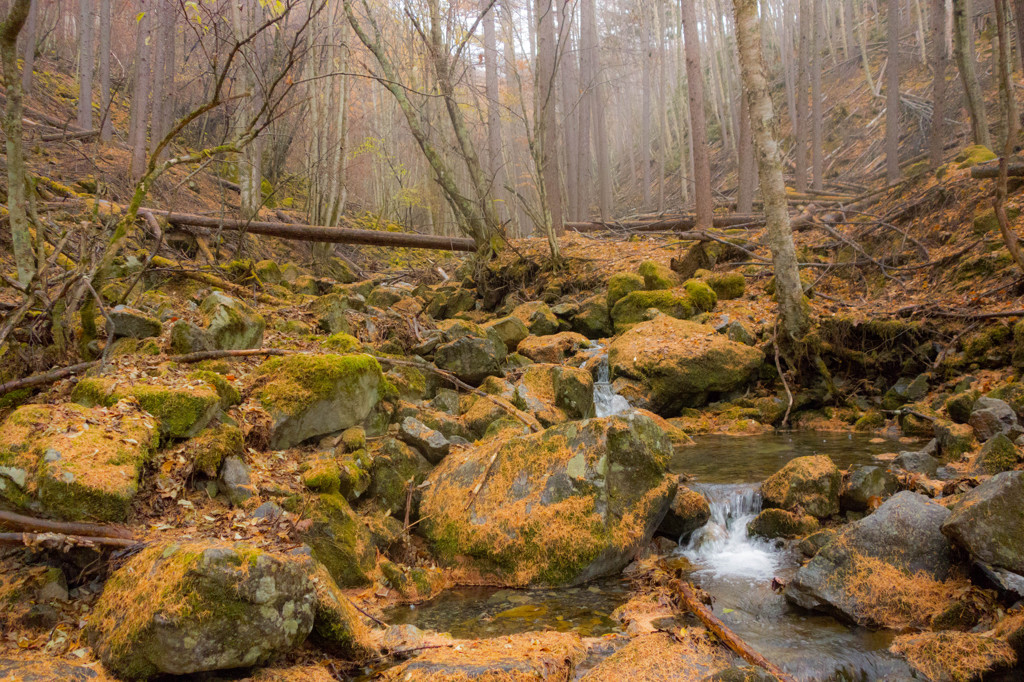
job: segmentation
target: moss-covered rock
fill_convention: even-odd
[[[285,281],[280,267],[275,261],[267,259],[268,260],[262,260],[254,264],[253,269],[254,273],[259,279],[261,283],[270,285],[281,284]]]
[[[685,319],[691,317],[695,311],[693,303],[687,295],[668,290],[658,291],[635,291],[626,295],[618,300],[611,310],[611,315],[616,331],[623,331],[629,329],[632,325],[652,319],[651,310],[656,310],[669,316],[680,319]]]
[[[113,338],[120,338],[145,339],[160,336],[162,332],[162,322],[138,310],[119,305],[109,311],[108,315],[113,325]]]
[[[675,275],[668,267],[657,263],[653,261],[646,261],[639,266],[638,273],[644,278],[644,287],[648,290],[665,290],[670,289],[676,284]]]
[[[183,456],[192,460],[194,469],[211,479],[216,477],[222,462],[228,457],[243,457],[245,452],[244,436],[241,430],[234,426],[223,424],[206,430],[187,442]]]
[[[1020,458],[1020,452],[1014,443],[1004,434],[998,434],[985,443],[974,463],[974,468],[977,473],[984,474],[994,474],[1015,469]]]
[[[559,364],[571,357],[579,350],[590,346],[589,340],[582,335],[572,332],[563,332],[546,336],[529,336],[519,344],[518,353],[538,363],[550,363]]]
[[[364,661],[378,655],[369,629],[350,600],[339,588],[327,569],[320,562],[315,562],[315,567],[309,574],[316,593],[316,609],[311,638],[323,649],[348,661]]]
[[[183,675],[257,665],[302,643],[313,627],[316,595],[305,570],[297,562],[245,545],[185,543],[152,545],[131,557],[112,574],[90,616],[87,633],[94,650],[107,669],[126,679],[146,679],[158,674]]]
[[[650,539],[664,515],[676,489],[676,478],[665,473],[673,449],[667,436],[649,418],[636,415],[567,423],[536,434],[496,439],[479,448],[452,452],[431,475],[422,504],[423,528],[439,557],[449,562],[461,555],[473,558],[478,567],[510,585],[544,584],[557,585],[577,584],[620,570]]]
[[[526,368],[521,379],[516,386],[513,401],[519,408],[532,412],[542,424],[549,426],[572,419],[583,419],[595,416],[593,399],[594,383],[590,373],[582,369],[552,364],[537,363]]]
[[[711,274],[704,278],[707,283],[715,292],[719,300],[729,300],[741,298],[745,294],[746,279],[742,274],[734,272],[733,273]]]
[[[580,304],[578,310],[571,320],[572,331],[579,333],[591,339],[597,339],[609,337],[614,333],[614,326],[612,322],[606,296],[595,295],[583,300]]]
[[[706,497],[700,493],[685,486],[679,486],[678,490],[663,521],[659,526],[658,533],[681,543],[685,542],[692,533],[702,527],[709,521],[711,516],[710,505]]]
[[[374,451],[370,485],[367,495],[379,508],[399,517],[404,517],[408,494],[407,490],[410,480],[415,487],[425,480],[433,468],[429,461],[413,448],[404,443],[393,438],[384,438],[379,449]],[[415,517],[418,511],[421,491],[416,491],[413,496],[411,514]]]
[[[126,521],[130,515],[132,502],[137,492],[142,468],[157,445],[158,437],[156,423],[131,403],[117,403],[109,410],[88,408],[73,404],[55,405],[28,405],[18,408],[0,426],[0,499],[15,507],[37,509],[64,520]]]
[[[881,411],[875,410],[869,410],[856,420],[854,424],[854,430],[860,432],[870,432],[878,430],[884,427],[886,422],[885,416]]]
[[[352,509],[344,497],[339,494],[321,494],[315,496],[307,508],[306,519],[312,523],[302,534],[302,539],[312,550],[314,557],[323,564],[338,585],[345,588],[363,586],[370,583],[369,573],[375,565],[375,553],[370,535],[363,521]]]
[[[271,416],[274,422],[270,445],[276,449],[286,449],[311,438],[346,429],[362,423],[389,389],[377,360],[367,355],[329,355],[294,355],[271,359],[261,365],[255,373],[266,382],[254,393],[257,401]]]
[[[504,344],[509,352],[515,351],[519,344],[530,334],[529,329],[526,324],[521,318],[511,315],[495,320],[484,325],[484,330],[493,330]]]
[[[188,378],[195,381],[201,381],[205,382],[214,388],[220,399],[221,409],[226,410],[241,403],[241,395],[239,390],[222,374],[206,370],[197,370],[189,374]]]
[[[768,539],[787,538],[796,538],[811,534],[818,530],[819,526],[817,519],[807,514],[802,514],[775,508],[769,508],[761,511],[756,518],[748,523],[747,530],[751,536],[760,537]]]
[[[938,442],[940,455],[943,461],[954,461],[964,454],[971,451],[977,445],[973,428],[967,424],[958,424],[941,419],[933,424],[934,435]]]
[[[994,160],[998,157],[989,149],[983,145],[973,145],[965,148],[960,152],[954,160],[958,164],[958,168],[968,168]]]
[[[501,364],[508,352],[501,341],[490,337],[482,338],[471,336],[464,336],[438,347],[435,352],[434,361],[439,368],[452,372],[460,379],[474,385],[479,385],[487,376],[498,376],[502,375]]]
[[[610,311],[619,300],[633,292],[643,290],[645,285],[645,281],[641,276],[630,273],[619,273],[612,276],[608,281],[608,290],[606,298],[607,307]]]
[[[265,325],[264,318],[247,305],[221,292],[213,292],[199,306],[207,322],[206,333],[212,338],[214,348],[224,350],[259,348],[262,344]]]
[[[609,348],[609,363],[612,378],[625,377],[642,383],[648,388],[652,410],[664,416],[676,416],[681,407],[700,406],[713,396],[737,390],[748,383],[764,360],[764,355],[760,350],[730,341],[707,326],[662,315],[654,320],[637,325],[617,339]]]
[[[527,327],[531,335],[542,336],[556,334],[560,328],[558,320],[547,304],[539,301],[532,301],[518,306],[511,312],[512,316],[520,319]]]
[[[365,308],[365,301],[360,297],[355,301],[353,296],[339,293],[331,293],[317,298],[309,304],[309,310],[314,316],[317,322],[318,329],[328,334],[351,333],[352,329],[347,317],[347,311],[352,310],[359,310]]]
[[[950,418],[957,424],[967,424],[974,406],[981,393],[975,390],[965,390],[948,398],[945,404],[946,411]]]
[[[690,301],[696,310],[702,312],[709,312],[713,310],[717,304],[718,298],[713,288],[701,280],[695,279],[689,279],[684,284],[684,288]]]
[[[221,399],[214,387],[204,381],[183,385],[165,385],[142,383],[123,384],[114,377],[87,377],[80,380],[72,394],[72,400],[88,407],[102,406],[110,407],[127,398],[134,398],[141,407],[159,420],[161,434],[170,438],[190,438],[201,432],[220,411]]]
[[[809,514],[818,518],[826,518],[839,513],[839,500],[841,489],[842,476],[835,464],[826,456],[821,455],[795,458],[789,462],[778,472],[763,482],[760,489],[763,500],[766,507],[790,510],[799,507]]]

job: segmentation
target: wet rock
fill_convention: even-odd
[[[147,678],[160,673],[179,675],[257,665],[302,643],[314,625],[315,591],[304,569],[297,563],[246,545],[185,543],[152,545],[131,558],[111,575],[89,619],[88,635],[95,652],[107,668],[119,676],[134,679]]]
[[[711,514],[709,502],[702,494],[684,486],[680,486],[675,495],[662,523],[658,527],[658,533],[680,542],[685,542],[692,533],[706,524],[710,519]]]
[[[386,682],[413,680],[420,682],[456,682],[460,680],[515,680],[519,682],[542,682],[571,679],[575,666],[584,660],[586,649],[576,633],[530,632],[506,637],[465,641],[456,646],[423,651],[407,662],[386,671],[380,678]]]
[[[931,478],[935,477],[939,467],[940,463],[937,459],[922,451],[903,451],[893,461],[894,465],[908,472],[923,474]]]
[[[138,310],[119,305],[108,312],[110,320],[113,324],[113,338],[128,338],[141,339],[159,337],[162,332],[162,325],[160,321]]]
[[[964,495],[942,526],[942,533],[964,548],[977,560],[1024,576],[1024,471],[999,473]]]
[[[221,467],[218,483],[218,487],[234,506],[240,506],[255,493],[251,484],[251,472],[249,467],[242,458],[235,456],[229,456],[224,461]]]
[[[447,562],[460,555],[476,557],[480,570],[494,574],[508,585],[546,584],[573,585],[621,570],[650,540],[665,514],[676,490],[676,479],[665,472],[673,448],[667,436],[647,417],[632,415],[570,423],[525,436],[499,437],[480,447],[451,453],[431,475],[422,503],[423,527],[437,554]]]
[[[519,345],[530,333],[528,328],[522,319],[511,315],[506,317],[498,319],[484,325],[484,330],[493,330],[505,345],[509,352],[515,351]]]
[[[730,666],[728,658],[704,635],[687,633],[677,638],[663,631],[639,636],[632,639],[623,647],[597,664],[594,668],[581,678],[582,682],[618,682],[622,680],[642,680],[646,682],[692,682]]]
[[[769,539],[786,538],[795,538],[811,534],[818,530],[819,526],[817,519],[807,514],[800,514],[780,509],[764,509],[747,526],[748,533],[752,536],[761,537]]]
[[[364,355],[328,355],[293,355],[269,360],[256,369],[256,374],[266,382],[254,393],[258,403],[274,419],[270,447],[276,449],[286,449],[311,438],[343,430],[362,423],[369,415],[387,389],[380,366],[374,358]]]
[[[1020,457],[1020,452],[1015,444],[1004,434],[1000,433],[986,441],[973,465],[974,471],[978,474],[993,474],[1014,469]]]
[[[984,442],[999,434],[1006,434],[1013,440],[1023,433],[1014,410],[1005,402],[994,398],[982,397],[977,400],[969,419],[969,424],[973,429],[978,440]]]
[[[320,494],[315,497],[306,512],[306,519],[311,522],[307,529],[302,533],[302,539],[312,550],[313,557],[323,564],[338,585],[345,588],[365,586],[370,583],[369,573],[375,565],[375,553],[369,533],[364,523],[340,494]]]
[[[438,464],[449,452],[451,445],[444,435],[428,427],[418,420],[412,417],[407,417],[400,423],[398,437],[404,442],[420,451],[431,464]]]
[[[876,506],[899,490],[899,482],[896,476],[883,467],[877,466],[862,466],[854,469],[851,473],[849,480],[840,496],[840,506],[841,510],[865,511]]]
[[[87,407],[110,407],[127,398],[135,398],[142,409],[158,419],[161,434],[171,438],[191,438],[201,433],[220,411],[220,396],[212,386],[202,381],[184,385],[165,385],[142,383],[124,383],[115,377],[88,377],[80,380],[72,394],[72,400]]]
[[[28,405],[18,408],[0,426],[0,499],[14,507],[39,510],[62,520],[126,521],[131,513],[132,503],[137,493],[142,468],[156,447],[158,439],[157,428],[153,419],[130,403],[122,402],[105,411],[72,404],[54,405]]]
[[[841,473],[828,456],[806,456],[791,460],[778,472],[767,479],[761,486],[761,495],[765,506],[789,510],[799,507],[808,514],[820,518],[826,518],[839,513],[839,498],[841,487]]]
[[[731,392],[747,384],[764,359],[763,353],[757,349],[730,341],[707,326],[662,315],[651,321],[639,324],[618,338],[609,348],[609,363],[613,378],[624,377],[642,382],[648,387],[653,411],[665,416],[678,414],[680,407],[696,407],[704,404],[712,396]]]
[[[538,336],[545,336],[557,334],[560,328],[558,320],[547,304],[537,301],[522,304],[512,311],[511,315],[520,319],[527,327],[531,335]]]
[[[947,578],[953,563],[951,548],[940,528],[951,513],[948,509],[920,494],[904,491],[893,496],[873,513],[847,526],[807,564],[801,568],[787,586],[785,594],[788,600],[805,608],[829,611],[858,622],[872,622],[866,614],[875,603],[870,590],[859,588],[865,571],[864,560],[877,560],[909,575],[922,571],[933,579],[940,580]]]
[[[553,335],[543,336],[529,336],[519,344],[518,353],[538,363],[560,364],[573,355],[582,348],[589,347],[590,343],[587,338],[574,332],[562,332]]]
[[[809,535],[801,540],[798,546],[798,550],[806,557],[811,558],[815,556],[822,548],[836,538],[837,531],[833,529],[823,529]]]
[[[507,353],[504,344],[498,339],[464,336],[439,346],[435,351],[435,364],[440,368],[451,372],[463,381],[478,386],[487,376],[498,376],[502,375],[501,364]]]

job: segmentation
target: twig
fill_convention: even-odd
[[[132,539],[131,533],[126,529],[120,527],[86,523],[63,522],[40,519],[6,511],[0,510],[0,526],[28,531],[41,531],[82,536],[102,537],[126,539]]]
[[[789,387],[782,369],[780,359],[780,352],[777,337],[777,329],[778,323],[776,320],[776,324],[773,335],[774,358],[776,367],[788,398],[788,405],[781,424],[784,428],[788,426],[788,421],[794,402],[794,397]]]
[[[227,350],[201,351],[182,355],[170,356],[167,360],[185,364],[201,362],[207,360],[212,360],[228,358],[263,356],[282,356],[295,354],[299,351],[284,349],[259,349]]]
[[[106,537],[74,535],[57,533],[0,533],[0,545],[22,545],[55,544],[59,546],[68,544],[77,545],[90,545],[128,548],[141,544],[137,541],[132,539]]]

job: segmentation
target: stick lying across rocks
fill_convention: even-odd
[[[18,530],[61,534],[66,535],[125,539],[132,540],[132,535],[129,530],[121,527],[87,523],[53,521],[26,516],[11,512],[0,510],[0,527]]]
[[[88,545],[127,548],[141,544],[133,539],[72,535],[55,533],[0,533],[0,545],[45,545],[49,546]]]
[[[691,612],[716,636],[732,651],[749,663],[765,669],[783,682],[796,682],[794,678],[783,671],[751,648],[714,615],[698,598],[691,585],[679,580],[672,580],[669,584],[670,589],[678,595],[684,607]]]

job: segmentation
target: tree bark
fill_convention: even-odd
[[[886,157],[887,179],[890,184],[897,182],[901,176],[899,161],[900,111],[899,78],[900,69],[899,48],[899,33],[900,29],[899,12],[899,0],[888,0],[887,22],[888,26],[888,52],[886,114]]]
[[[975,46],[970,36],[971,6],[970,0],[953,0],[953,34],[954,52],[961,80],[963,84],[975,144],[981,145],[991,149],[992,145],[982,90],[976,74]]]
[[[78,65],[79,87],[79,95],[77,109],[77,124],[80,129],[88,130],[93,128],[92,94],[93,78],[94,50],[93,40],[95,15],[94,0],[79,0],[80,13],[79,18],[79,58]]]
[[[998,36],[1000,45],[998,66],[999,74],[999,84],[1006,128],[1004,144],[999,163],[999,174],[994,201],[994,209],[1004,243],[1019,269],[1024,272],[1024,258],[1017,234],[1011,226],[1005,207],[1008,190],[1008,174],[1007,170],[1008,158],[1013,151],[1019,128],[1019,120],[1012,74],[1011,59],[1008,48],[1009,33],[1007,22],[1009,11],[1006,0],[995,0],[995,8]]]
[[[689,98],[691,145],[694,167],[693,176],[697,229],[711,229],[713,221],[713,206],[705,114],[705,104],[700,49],[694,4],[695,0],[681,0],[681,6],[685,45],[687,78]]]
[[[811,61],[812,65],[812,82],[811,86],[812,106],[812,186],[815,191],[822,191],[824,182],[824,151],[823,128],[822,93],[821,79],[822,75],[822,37],[825,25],[823,19],[824,9],[821,2],[813,2],[813,33]]]
[[[790,345],[801,344],[810,323],[802,302],[803,294],[788,208],[781,153],[778,143],[775,114],[764,63],[756,0],[734,0],[734,9],[738,49],[744,87],[747,92],[752,134],[757,155],[769,246],[772,253],[779,302],[781,329]]]
[[[150,111],[149,98],[151,77],[150,54],[152,49],[150,37],[152,31],[154,0],[140,0],[140,11],[137,22],[134,83],[130,111],[130,127],[128,143],[132,150],[130,175],[134,183],[142,178],[145,172],[148,148],[147,137],[147,125]]]
[[[502,148],[501,105],[500,101],[498,59],[495,15],[497,11],[492,0],[480,0],[480,10],[483,14],[485,82],[485,91],[487,103],[487,130],[488,170],[491,186],[500,192],[504,192],[505,176]],[[503,224],[507,221],[508,207],[501,201],[496,209]]]
[[[543,186],[542,201],[549,241],[553,255],[557,256],[558,250],[557,239],[563,232],[563,223],[561,185],[558,170],[558,139],[555,119],[556,99],[555,81],[557,74],[557,45],[555,27],[555,0],[536,0],[537,42],[536,90],[538,100],[535,133],[538,139],[541,180]]]
[[[32,0],[28,16],[21,38],[23,44],[22,51],[23,66],[22,75],[22,86],[23,94],[28,94],[31,90],[37,44],[37,30],[40,0]]]
[[[601,71],[600,49],[595,10],[595,0],[582,0],[581,9],[582,30],[585,43],[585,56],[591,66],[590,71],[593,79],[588,93],[592,102],[591,106],[595,153],[597,158],[598,186],[599,197],[598,202],[601,219],[606,220],[611,218],[613,188],[611,178],[609,146],[607,136],[603,79]]]
[[[945,39],[946,31],[946,15],[945,8],[946,0],[932,0],[930,17],[931,47],[931,67],[933,75],[932,100],[932,116],[929,137],[929,162],[932,170],[938,169],[944,159],[944,149],[946,142],[946,74],[948,63],[948,56]]]
[[[799,21],[799,33],[796,100],[796,110],[797,116],[794,125],[795,144],[794,148],[795,178],[794,185],[797,192],[805,192],[808,188],[807,183],[808,113],[807,106],[809,79],[809,57],[812,28],[813,0],[800,0]]]
[[[647,12],[641,11],[641,18],[643,41],[641,73],[641,132],[640,137],[642,192],[642,210],[650,209],[651,167],[651,67],[652,56],[650,19]],[[640,8],[646,7],[641,2]]]
[[[1022,73],[1024,73],[1024,0],[1013,0],[1014,21],[1017,35],[1017,43],[1018,59],[1021,61]]]
[[[111,29],[111,0],[100,0],[100,29],[99,52],[99,76],[101,95],[101,117],[100,140],[106,142],[112,138],[111,103],[110,51]]]
[[[18,67],[17,40],[29,14],[31,0],[14,0],[6,17],[0,27],[0,61],[3,67],[3,79],[6,92],[6,104],[2,127],[6,140],[8,191],[7,200],[15,263],[19,283],[26,286],[30,283],[36,270],[32,241],[27,213],[26,180],[22,127],[23,105],[22,79]]]

